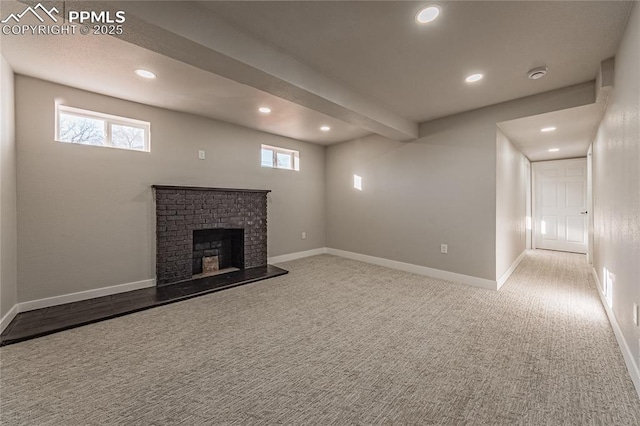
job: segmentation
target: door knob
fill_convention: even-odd
[[[583,214],[583,215],[588,213],[588,211],[584,211],[580,213]]]

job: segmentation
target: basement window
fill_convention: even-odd
[[[55,140],[59,142],[115,148],[148,152],[150,151],[150,123],[143,121],[60,105],[56,106],[56,121]]]
[[[265,167],[290,170],[299,171],[299,153],[298,151],[267,145],[261,145],[261,166]]]

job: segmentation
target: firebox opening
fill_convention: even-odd
[[[244,269],[244,229],[204,229],[204,230],[193,230],[193,250],[192,273],[194,277],[198,277],[207,276]]]

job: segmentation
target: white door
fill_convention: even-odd
[[[586,158],[579,159],[533,162],[534,182],[535,248],[582,253],[587,253],[587,165]]]

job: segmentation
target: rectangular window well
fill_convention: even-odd
[[[60,105],[56,106],[56,125],[55,140],[61,142],[133,150],[150,152],[150,123],[143,121]]]
[[[266,145],[261,145],[261,166],[266,167],[299,171],[299,151]]]

